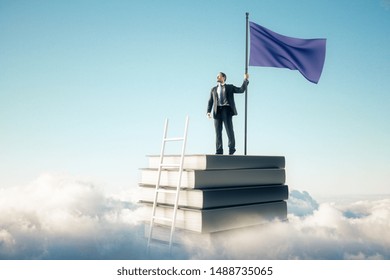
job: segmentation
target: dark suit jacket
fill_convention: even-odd
[[[233,114],[233,115],[237,115],[237,112],[234,99],[234,93],[241,93],[245,92],[246,89],[249,82],[248,80],[244,80],[242,85],[241,87],[237,87],[233,85],[229,84],[225,84],[225,90],[227,99]],[[217,113],[218,96],[217,91],[217,86],[216,86],[211,89],[210,97],[208,102],[207,113],[210,113],[213,107],[213,116],[215,117]]]

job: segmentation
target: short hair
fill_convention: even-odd
[[[221,76],[224,78],[225,82],[227,78],[225,73],[221,72],[220,71]]]

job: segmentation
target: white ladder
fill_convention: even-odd
[[[155,194],[154,198],[149,230],[147,246],[148,252],[150,247],[153,233],[153,229],[156,223],[156,220],[164,221],[168,221],[170,224],[169,251],[171,252],[176,221],[180,190],[182,176],[185,151],[187,139],[187,134],[189,119],[188,115],[185,122],[184,135],[183,137],[167,138],[168,123],[168,119],[165,120],[164,133],[163,132],[162,146],[160,155],[160,159],[158,168],[158,172],[155,190]],[[173,213],[172,218],[162,217],[156,215],[157,204],[158,198],[159,193],[168,193],[175,194],[175,199],[173,207]],[[169,163],[164,163],[165,149],[166,142],[177,141],[182,142],[182,147],[180,157],[180,163],[176,164]],[[169,168],[169,170],[178,170],[178,180],[176,190],[168,190],[160,187],[161,173],[164,168]]]

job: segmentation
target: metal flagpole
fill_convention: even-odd
[[[248,95],[248,91],[246,87],[245,94],[245,130],[244,135],[245,133],[244,146],[244,155],[247,155],[247,107]],[[245,61],[245,74],[249,73],[248,72],[248,36],[249,18],[249,14],[247,11],[246,16],[246,42]]]

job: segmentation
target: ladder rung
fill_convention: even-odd
[[[163,193],[167,193],[176,194],[176,190],[172,190],[162,189],[157,189],[157,192]]]
[[[164,221],[168,221],[172,222],[174,220],[171,218],[161,217],[157,216],[153,216],[153,219],[156,219]]]
[[[183,141],[184,139],[184,137],[177,137],[173,138],[164,138],[164,141]]]
[[[151,238],[150,240],[151,244],[152,246],[152,244],[156,246],[156,245],[169,246],[170,246],[170,245],[169,241],[166,241],[155,238]]]
[[[168,163],[161,163],[160,166],[163,167],[180,167],[180,164]]]

